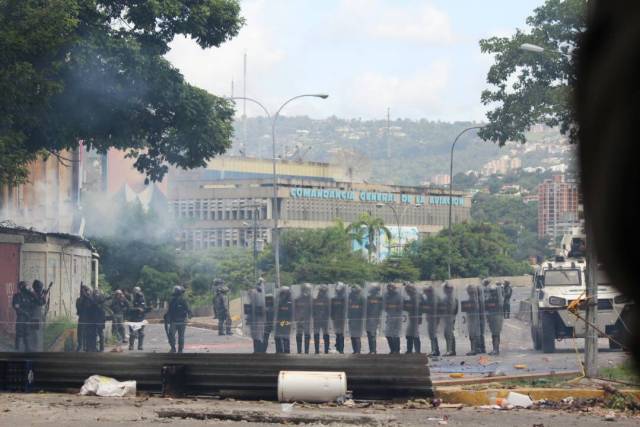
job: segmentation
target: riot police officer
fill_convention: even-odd
[[[264,336],[262,342],[262,352],[265,353],[267,352],[270,338],[272,332],[274,328],[275,308],[274,296],[273,293],[270,293],[265,295],[266,318],[264,330]]]
[[[253,342],[253,349],[254,353],[260,353],[266,351],[264,340],[266,317],[266,305],[264,291],[263,279],[261,278],[253,289],[249,290],[249,305],[250,303],[249,323],[250,331]]]
[[[482,353],[480,343],[480,304],[478,295],[479,287],[472,285],[468,285],[466,289],[467,293],[468,299],[462,303],[462,310],[465,314],[468,330],[468,334],[470,342],[470,350],[467,354],[468,357]]]
[[[404,287],[407,297],[404,302],[404,309],[407,313],[407,327],[405,333],[407,348],[406,353],[409,354],[414,352],[419,353],[421,352],[421,344],[419,327],[421,323],[421,297],[413,284],[405,282]]]
[[[439,298],[435,293],[432,285],[428,285],[423,292],[423,297],[422,301],[423,311],[425,314],[427,325],[427,330],[430,341],[431,349],[430,356],[440,356],[439,343],[437,334],[440,318],[439,314],[440,306],[440,302]]]
[[[330,345],[329,324],[330,312],[330,306],[329,289],[327,285],[321,285],[316,296],[313,301],[313,317],[314,339],[314,346],[315,354],[319,354],[320,350],[320,335],[322,332],[322,337],[324,341],[324,352],[326,355],[329,351]]]
[[[403,303],[401,295],[394,283],[388,283],[386,291],[384,295],[385,329],[385,334],[390,350],[390,354],[396,354],[400,353],[400,337],[402,326],[402,317]]]
[[[458,313],[458,300],[454,292],[454,287],[448,282],[443,283],[443,297],[440,305],[442,308],[441,315],[444,326],[444,335],[446,343],[446,352],[443,356],[455,356],[456,352],[455,333],[454,335],[456,317]]]
[[[138,350],[143,350],[144,336],[144,325],[139,323],[144,321],[147,309],[144,295],[140,287],[135,286],[133,290],[134,291],[132,303],[129,312],[129,318],[130,322],[138,323],[135,325],[129,325],[129,350],[133,350],[137,338],[138,342]]]
[[[503,306],[504,302],[502,292],[502,288],[499,284],[489,285],[485,291],[485,307],[487,319],[491,333],[493,350],[488,354],[493,355],[498,355],[500,352],[500,336],[504,319]]]
[[[358,285],[352,285],[349,293],[347,315],[348,319],[349,331],[352,346],[353,354],[361,354],[361,338],[363,330],[365,302],[361,289]]]
[[[165,319],[168,324],[168,340],[171,348],[170,353],[176,353],[176,332],[178,336],[178,345],[177,352],[182,353],[184,349],[186,327],[188,320],[192,315],[189,305],[184,296],[185,289],[181,286],[174,286],[173,293],[168,308]]]
[[[30,331],[29,335],[31,340],[31,344],[30,346],[33,351],[44,351],[44,327],[45,317],[44,306],[46,305],[48,297],[48,290],[44,290],[44,284],[39,280],[34,280],[32,284],[33,304],[30,318]]]
[[[480,330],[479,345],[482,354],[486,353],[485,333],[487,320],[487,316],[485,304],[486,299],[485,295],[491,282],[492,281],[488,279],[483,279],[481,286],[478,286],[478,295],[480,311]]]
[[[313,304],[312,288],[310,284],[306,283],[301,287],[301,293],[295,300],[295,305],[294,310],[296,325],[296,347],[298,355],[302,353],[302,349],[303,337],[304,339],[304,353],[308,354],[309,352],[311,335],[312,311]]]
[[[218,320],[218,332],[219,336],[227,335],[231,335],[231,321],[228,296],[229,289],[224,285],[217,287],[217,292],[214,298],[215,313]]]
[[[279,289],[275,314],[275,333],[276,353],[290,353],[290,344],[291,326],[293,319],[293,305],[290,287],[284,286]]]
[[[503,306],[504,318],[509,320],[510,316],[510,301],[512,296],[513,290],[508,280],[505,280],[503,286],[503,293],[504,301]]]
[[[376,343],[378,329],[380,325],[381,316],[382,314],[383,304],[380,285],[374,284],[369,289],[366,302],[366,330],[369,350],[369,354],[377,354],[377,341]]]
[[[21,351],[30,352],[31,350],[29,334],[29,325],[32,311],[35,304],[34,297],[28,287],[27,283],[21,280],[18,284],[18,291],[12,296],[12,307],[16,313],[15,336],[15,345],[16,351]]]
[[[331,317],[334,331],[336,336],[335,341],[335,345],[336,349],[340,354],[344,354],[344,339],[347,304],[347,299],[346,286],[340,282],[335,286],[335,296],[331,298]]]
[[[112,334],[116,337],[118,344],[126,342],[124,323],[126,315],[129,309],[129,302],[121,290],[116,290],[110,306],[111,312],[113,313],[112,328]]]

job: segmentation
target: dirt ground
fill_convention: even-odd
[[[519,410],[501,411],[473,408],[451,409],[432,408],[427,405],[423,408],[409,409],[407,403],[357,403],[356,407],[297,404],[290,408],[274,402],[254,402],[200,398],[166,399],[155,397],[115,398],[85,397],[69,394],[38,393],[34,394],[0,394],[0,425],[5,426],[121,426],[125,425],[148,426],[162,424],[181,426],[227,425],[262,426],[278,424],[319,425],[390,425],[413,426],[445,425],[508,426],[577,426],[584,427],[601,425],[605,423],[602,409],[592,412],[568,412],[549,410]],[[640,419],[617,413],[613,424],[619,426],[640,426]]]

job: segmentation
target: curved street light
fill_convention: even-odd
[[[273,178],[273,213],[274,225],[272,237],[273,245],[275,249],[275,286],[280,288],[280,253],[279,230],[278,226],[279,218],[279,210],[277,198],[277,187],[276,152],[276,126],[278,117],[285,106],[291,102],[300,98],[311,97],[326,99],[330,96],[326,94],[301,94],[293,97],[285,101],[278,109],[273,117],[271,117],[267,108],[261,103],[253,98],[245,97],[232,97],[231,100],[246,100],[254,103],[260,106],[272,122],[272,156]]]

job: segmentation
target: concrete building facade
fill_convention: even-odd
[[[578,184],[574,181],[566,180],[564,175],[556,175],[551,179],[546,180],[538,186],[538,234],[540,238],[549,237],[555,240],[572,229],[581,226],[580,204]]]
[[[347,172],[328,164],[278,161],[278,180],[277,203],[279,211],[279,229],[312,229],[328,227],[340,220],[347,224],[357,220],[361,214],[367,212],[374,216],[382,218],[388,227],[415,227],[420,234],[436,233],[448,224],[449,195],[446,190],[431,188],[374,184],[346,181]],[[220,158],[209,164],[207,168],[189,171],[171,171],[168,187],[169,205],[180,225],[179,239],[183,249],[194,250],[216,247],[249,247],[255,239],[264,242],[270,241],[274,224],[272,164],[269,160],[237,158]],[[452,223],[464,222],[470,218],[471,198],[467,194],[455,192],[452,199]]]

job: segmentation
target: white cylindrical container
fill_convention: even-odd
[[[280,402],[291,402],[295,401],[316,402],[315,403],[336,401],[340,397],[345,396],[347,389],[346,372],[301,371],[280,371],[278,381],[278,398]]]

